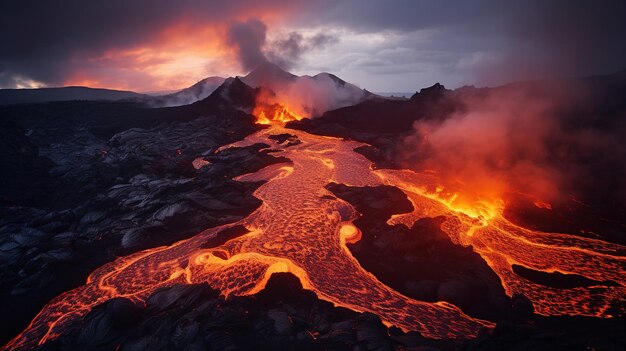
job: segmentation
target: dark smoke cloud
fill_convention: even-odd
[[[293,68],[304,53],[315,50],[322,49],[331,44],[337,43],[340,40],[336,37],[328,34],[318,33],[311,37],[306,37],[299,32],[291,32],[278,38],[271,43],[271,47],[268,56],[271,61],[286,69]]]
[[[284,34],[275,39],[267,43],[267,26],[261,21],[257,19],[250,19],[244,22],[235,22],[229,27],[228,34],[228,40],[229,44],[236,48],[241,66],[244,70],[249,71],[268,61],[278,65],[284,69],[289,69],[294,67],[303,54],[311,50],[321,49],[330,44],[339,41],[336,37],[323,33],[319,33],[309,37],[305,37],[302,33],[295,31]]]
[[[237,22],[231,25],[228,32],[228,42],[234,46],[237,50],[239,59],[242,66],[247,72],[268,61],[263,51],[266,40],[267,26],[262,22],[257,19],[251,19],[245,22]]]

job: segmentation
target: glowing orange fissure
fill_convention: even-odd
[[[391,217],[389,224],[411,225],[420,218],[442,216],[446,218],[440,227],[454,243],[473,247],[500,278],[507,294],[523,294],[531,300],[537,313],[547,315],[576,315],[610,317],[608,311],[613,301],[624,296],[626,283],[624,247],[602,241],[555,233],[542,233],[519,227],[507,221],[501,214],[500,204],[486,201],[462,201],[457,192],[444,189],[435,175],[404,170],[372,170],[370,162],[353,150],[364,144],[284,129],[279,122],[228,147],[252,145],[261,142],[271,144],[270,135],[288,133],[296,135],[302,142],[279,152],[293,163],[272,165],[257,172],[236,178],[240,181],[267,181],[253,193],[263,204],[251,215],[235,223],[210,229],[169,246],[145,250],[116,260],[101,267],[92,273],[85,285],[58,296],[45,306],[24,332],[6,345],[5,349],[30,348],[58,337],[69,323],[87,313],[96,305],[116,297],[125,297],[141,302],[158,289],[176,284],[207,283],[227,296],[253,294],[261,290],[273,272],[291,272],[299,278],[305,288],[312,290],[321,298],[343,307],[378,314],[385,324],[419,332],[426,337],[437,338],[470,337],[477,335],[481,329],[494,327],[493,323],[468,316],[455,306],[444,302],[430,303],[411,299],[382,284],[375,276],[363,269],[345,245],[360,240],[360,230],[351,223],[358,215],[351,205],[331,195],[325,187],[330,181],[355,186],[391,185],[401,189],[413,204],[413,212]],[[601,281],[612,280],[616,286],[563,289],[555,289],[535,284],[516,275],[511,268],[515,264],[541,271],[577,274]],[[218,247],[206,249],[202,245],[223,230],[238,225],[245,226],[250,232]]]

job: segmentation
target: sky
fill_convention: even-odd
[[[118,0],[96,1],[72,0],[0,0],[0,88],[23,88],[77,85],[139,91],[169,91],[186,87],[206,77],[243,75],[261,63],[271,61],[296,74],[315,74],[326,71],[373,92],[412,92],[439,82],[451,88],[467,85],[492,86],[514,81],[558,77],[584,76],[616,72],[626,68],[626,1],[530,0],[522,1],[468,0],[463,1],[411,0],[250,0],[213,1],[201,0]]]

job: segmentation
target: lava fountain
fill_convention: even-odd
[[[3,348],[24,350],[57,338],[68,324],[86,314],[95,306],[112,298],[123,297],[141,302],[158,289],[176,284],[207,283],[227,296],[254,294],[263,288],[273,272],[290,272],[299,278],[305,288],[313,291],[321,298],[343,307],[378,314],[385,324],[416,331],[430,338],[475,337],[482,329],[494,327],[493,323],[470,317],[450,303],[417,301],[403,295],[383,284],[373,275],[362,268],[345,245],[360,240],[360,230],[351,223],[358,214],[350,204],[333,196],[325,187],[330,181],[351,186],[391,185],[400,188],[414,205],[414,212],[391,217],[389,223],[410,225],[420,218],[442,216],[446,218],[442,228],[456,245],[471,245],[500,277],[507,294],[522,293],[533,302],[536,312],[545,315],[577,315],[611,317],[607,312],[612,302],[625,294],[625,247],[600,241],[562,234],[536,232],[512,224],[503,217],[500,208],[491,205],[471,211],[455,202],[454,189],[444,189],[433,174],[401,170],[372,170],[371,162],[353,150],[364,144],[287,129],[274,122],[269,127],[225,148],[245,146],[261,142],[271,144],[269,136],[284,133],[295,134],[302,142],[278,152],[291,160],[290,164],[271,165],[257,172],[237,177],[238,181],[267,181],[253,194],[264,203],[254,212],[238,222],[206,230],[192,237],[169,246],[145,250],[113,261],[94,271],[84,285],[54,298],[34,319],[25,331]],[[601,281],[612,280],[615,285],[561,290],[537,285],[516,275],[511,268],[515,264],[545,272],[575,273]],[[248,233],[208,249],[203,245],[226,229],[244,226]]]

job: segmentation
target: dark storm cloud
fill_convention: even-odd
[[[293,67],[301,57],[306,52],[323,48],[330,44],[337,43],[339,39],[336,37],[328,34],[320,33],[314,35],[310,37],[305,37],[301,32],[291,32],[278,38],[272,42],[268,51],[268,56],[271,61],[287,69]]]
[[[421,47],[416,48],[447,52],[450,58],[466,58],[459,68],[489,80],[518,79],[531,76],[560,75],[582,75],[613,71],[626,68],[626,20],[626,2],[621,0],[586,1],[582,0],[524,1],[520,2],[488,0],[461,1],[454,3],[433,0],[419,1],[406,0],[388,1],[372,0],[365,5],[359,0],[348,0],[337,3],[332,9],[320,14],[310,14],[307,20],[317,24],[331,23],[363,32],[390,30],[407,33],[404,45],[411,46],[411,32],[426,30],[435,31],[427,48]]]
[[[12,74],[29,76],[35,79],[53,83],[59,83],[71,67],[66,66],[67,60],[76,52],[99,52],[114,46],[136,43],[148,39],[149,35],[170,19],[182,16],[182,10],[174,2],[156,1],[149,6],[144,2],[114,0],[105,2],[59,1],[21,1],[3,2],[0,18],[0,66],[7,77]]]
[[[337,50],[316,65],[357,78],[356,71],[365,75],[358,79],[375,86],[379,82],[393,83],[400,76],[420,84],[425,71],[443,81],[472,83],[505,81],[559,75],[585,75],[619,70],[626,66],[626,20],[626,2],[618,0],[580,1],[576,0],[532,1],[515,2],[490,0],[471,0],[452,3],[433,0],[325,0],[321,1],[277,0],[258,1],[250,0],[216,1],[190,0],[119,0],[97,1],[71,0],[23,1],[0,2],[0,87],[12,86],[31,79],[53,85],[62,84],[68,76],[79,68],[86,72],[94,69],[91,59],[112,49],[136,47],[151,42],[156,34],[174,25],[196,26],[224,25],[230,42],[236,48],[243,68],[249,69],[262,60],[269,59],[286,67],[302,68],[301,59],[310,51],[338,41]],[[355,33],[395,33],[394,41],[359,47],[334,34],[333,29]],[[261,23],[262,12],[281,12],[280,21]],[[288,25],[289,31],[271,40],[265,35],[280,32],[281,25]],[[319,28],[317,34],[305,36],[304,28]],[[428,32],[428,40],[423,40],[424,32]]]

